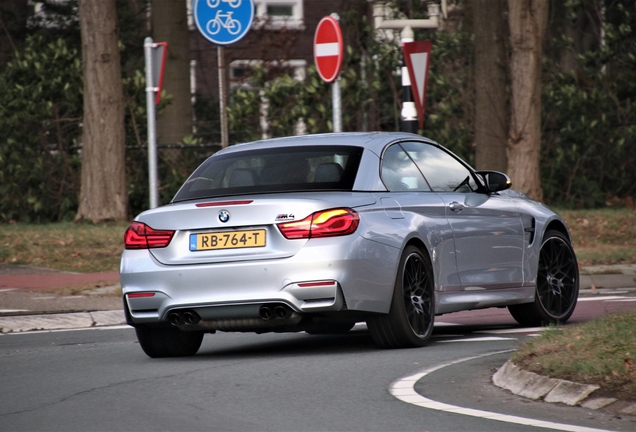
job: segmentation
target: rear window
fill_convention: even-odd
[[[269,149],[258,149],[228,154],[215,155],[206,160],[190,177],[175,196],[173,202],[241,194],[277,192],[296,192],[324,190],[352,191],[363,150],[362,148],[350,146],[313,146],[311,147],[288,147]]]

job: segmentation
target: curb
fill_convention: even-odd
[[[521,369],[509,360],[493,375],[492,380],[495,385],[510,391],[514,394],[534,400],[542,400],[549,403],[561,403],[571,406],[580,406],[587,409],[617,412],[621,414],[636,415],[636,403],[621,401],[615,398],[591,397],[592,393],[601,387],[594,385],[582,384],[560,379],[551,378]]]
[[[0,317],[0,334],[14,333],[41,330],[58,330],[103,327],[126,325],[124,313],[122,310],[112,310],[108,311],[95,311],[87,312],[29,315],[8,316]]]

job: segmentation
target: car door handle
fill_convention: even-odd
[[[461,212],[465,207],[464,205],[458,202],[454,201],[449,204],[449,207],[452,211],[457,212]]]

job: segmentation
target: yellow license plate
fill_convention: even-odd
[[[190,234],[190,251],[198,251],[224,249],[251,248],[252,247],[264,247],[266,244],[266,230],[247,230],[243,231],[215,232],[210,233]]]

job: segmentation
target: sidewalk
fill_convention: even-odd
[[[119,272],[87,273],[64,272],[28,266],[0,264],[0,333],[22,332],[27,331],[78,328],[119,325],[125,323],[120,293]]]
[[[580,268],[580,289],[583,294],[587,290],[593,290],[599,288],[611,289],[620,288],[632,288],[636,287],[636,264],[624,264],[620,265],[606,265],[588,266]]]

